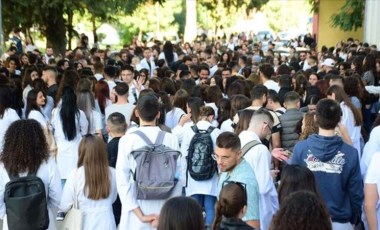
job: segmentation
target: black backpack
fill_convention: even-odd
[[[36,173],[28,173],[28,175],[24,177],[12,176],[8,173],[10,180],[5,187],[4,200],[6,208],[8,227],[11,230],[41,230],[49,228],[49,220],[46,195],[44,183],[40,178],[36,176]]]
[[[191,127],[195,134],[192,139],[188,150],[187,163],[187,175],[189,174],[194,180],[199,181],[207,180],[213,177],[217,170],[217,166],[216,161],[211,157],[214,152],[213,147],[213,143],[210,134],[215,128],[211,126],[206,130],[198,130],[197,126],[195,125]]]

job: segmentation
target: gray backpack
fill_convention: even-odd
[[[180,152],[172,149],[162,144],[166,132],[160,131],[154,144],[150,140],[142,131],[135,131],[134,133],[144,140],[147,145],[131,152],[131,154],[134,158],[136,162],[136,168],[134,174],[134,178],[136,185],[136,189],[137,199],[146,200],[150,200],[167,199],[171,194],[178,180],[176,177],[177,160],[180,155]]]

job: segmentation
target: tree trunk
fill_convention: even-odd
[[[67,10],[68,20],[68,49],[71,50],[72,48],[73,29],[73,11],[70,9]]]
[[[92,30],[93,34],[94,44],[99,45],[97,44],[98,42],[98,37],[96,33],[97,28],[96,25],[96,20],[94,16],[93,15],[91,19],[92,21]]]
[[[196,0],[186,0],[186,21],[185,30],[184,41],[186,42],[190,42],[194,41],[197,35],[197,26],[196,7]]]
[[[47,41],[46,46],[48,47],[52,47],[55,55],[60,55],[64,56],[65,53],[67,40],[66,39],[66,32],[65,21],[63,17],[63,5],[60,6],[62,7],[60,7],[49,9],[45,19],[46,24],[45,31],[44,30],[46,37]]]

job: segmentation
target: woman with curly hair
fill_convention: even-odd
[[[4,190],[6,185],[10,180],[9,175],[14,176],[24,176],[28,173],[36,173],[36,176],[40,178],[44,184],[45,190],[47,195],[46,199],[47,199],[49,218],[49,229],[56,229],[55,222],[55,216],[61,196],[61,189],[59,173],[53,158],[49,160],[49,155],[46,140],[41,126],[37,121],[30,119],[25,120],[15,121],[8,129],[5,135],[4,148],[0,160],[0,212],[5,213],[6,204],[4,204]],[[3,229],[8,229],[6,216],[4,219]],[[35,212],[40,211],[40,207],[36,206]]]
[[[105,142],[100,137],[89,134],[89,135],[84,136],[80,143],[78,152],[79,156],[77,166],[68,177],[67,182],[64,188],[60,205],[60,209],[66,213],[73,205],[77,196],[78,207],[83,213],[83,229],[106,229],[111,230],[116,229],[115,219],[113,213],[112,205],[117,196],[116,181],[115,170],[108,165],[108,156]]]
[[[313,112],[307,112],[306,114],[305,112],[302,122],[302,131],[300,135],[300,140],[305,140],[310,135],[319,133],[318,132],[318,127],[315,121],[315,117],[314,119],[315,113]]]
[[[325,205],[319,197],[315,193],[308,191],[298,191],[286,197],[277,214],[274,216],[270,230],[332,230],[332,226],[329,214],[327,209]]]

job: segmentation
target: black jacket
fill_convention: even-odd
[[[219,225],[218,230],[256,230],[250,226],[240,219],[236,218],[227,218],[223,217],[221,222]]]

